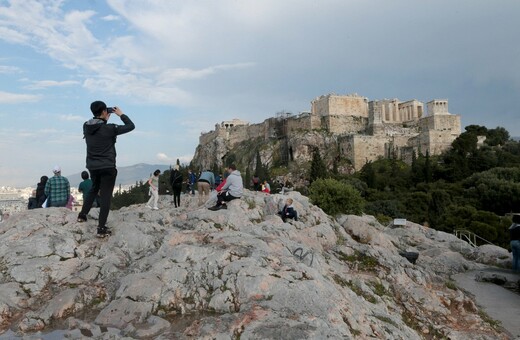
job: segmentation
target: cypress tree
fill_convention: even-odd
[[[325,178],[327,170],[324,162],[321,156],[318,148],[313,149],[313,154],[309,175],[309,179],[310,183],[311,183],[320,178]]]

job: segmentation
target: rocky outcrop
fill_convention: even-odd
[[[198,206],[195,196],[182,196],[182,209],[173,209],[169,197],[161,197],[161,210],[152,211],[139,204],[111,212],[108,222],[114,233],[109,239],[95,239],[96,210],[92,211],[87,223],[76,223],[76,214],[64,208],[37,209],[21,213],[0,224],[0,322],[3,336],[13,338],[38,332],[40,338],[111,338],[290,339],[364,338],[405,339],[437,338],[464,339],[506,339],[507,335],[483,318],[472,298],[456,287],[449,278],[451,274],[481,267],[480,261],[488,257],[481,255],[471,257],[474,250],[454,236],[410,223],[401,228],[383,227],[371,216],[343,216],[333,219],[296,192],[290,192],[301,219],[285,223],[274,213],[287,196],[247,192],[243,198],[231,202],[228,209],[214,212]],[[420,253],[415,265],[399,254],[403,251]]]

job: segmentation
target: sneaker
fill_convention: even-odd
[[[110,236],[112,233],[110,229],[105,226],[106,227],[98,228],[97,231],[97,235],[95,235],[99,238],[102,238]]]
[[[148,205],[146,205],[146,208],[152,209],[152,207]]]
[[[86,215],[79,214],[77,220],[77,222],[81,222],[80,223],[88,221],[87,220],[87,219]]]
[[[158,207],[154,207],[151,209],[155,210],[159,210],[159,208]]]
[[[227,205],[226,204],[222,204],[220,207],[220,209],[227,209]]]
[[[210,209],[208,210],[215,211],[220,209],[220,206],[216,205],[212,207],[207,208]]]

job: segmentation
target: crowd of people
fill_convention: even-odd
[[[106,237],[112,233],[106,224],[109,213],[112,195],[117,175],[115,145],[117,136],[134,130],[135,126],[128,116],[118,107],[108,107],[103,101],[96,101],[91,103],[90,107],[93,117],[83,124],[83,134],[86,144],[86,167],[88,171],[83,171],[81,175],[83,180],[77,189],[83,196],[83,206],[77,217],[78,222],[87,222],[87,216],[92,207],[100,207],[97,231],[97,237]],[[67,207],[71,208],[75,198],[70,193],[70,184],[67,178],[61,175],[61,166],[55,166],[53,170],[54,175],[50,178],[42,176],[33,195],[29,200],[28,208]],[[122,121],[124,125],[109,124],[108,120],[112,114],[116,114]]]
[[[83,206],[77,217],[77,222],[86,222],[88,214],[92,207],[96,206],[100,208],[97,230],[97,237],[106,237],[112,233],[106,224],[109,213],[112,195],[117,175],[115,142],[118,135],[127,133],[135,129],[135,125],[127,115],[118,107],[108,107],[103,101],[96,101],[91,103],[90,107],[93,117],[83,124],[83,134],[86,144],[86,170],[81,173],[82,181],[77,189],[83,196]],[[242,196],[244,187],[241,174],[234,164],[227,168],[225,175],[220,174],[216,175],[208,170],[202,171],[198,176],[190,169],[188,173],[186,194],[194,195],[196,185],[198,193],[198,205],[201,206],[207,202],[214,189],[216,193],[216,204],[208,209],[215,211],[227,208],[227,203]],[[52,207],[72,207],[74,199],[70,191],[70,184],[67,178],[61,175],[61,166],[54,166],[52,177],[42,176],[28,203],[28,209]],[[160,170],[156,170],[148,180],[150,198],[145,206],[151,209],[158,210]],[[183,177],[177,165],[170,173],[170,183],[172,190],[174,207],[180,207],[180,195],[182,191]],[[255,188],[270,194],[270,185],[265,179],[262,183],[255,175]],[[112,114],[116,114],[122,121],[123,125],[107,123]],[[283,218],[292,218],[284,212]],[[284,211],[291,211],[288,207]]]

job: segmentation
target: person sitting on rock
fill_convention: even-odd
[[[252,185],[251,185],[254,191],[260,191],[261,189],[260,178],[255,174],[252,179],[251,182]]]
[[[269,194],[271,190],[270,191],[270,186],[268,182],[265,179],[262,184],[262,189],[261,191],[265,193]]]
[[[41,209],[43,204],[47,198],[45,194],[45,187],[48,180],[48,176],[42,176],[39,183],[37,183],[36,195],[37,201],[37,207]]]
[[[36,190],[33,190],[31,196],[28,201],[28,209],[34,209],[38,208],[38,200],[36,196]]]
[[[297,213],[292,204],[293,204],[293,199],[289,198],[287,198],[286,203],[281,211],[278,212],[278,216],[279,214],[282,219],[284,223],[288,219],[293,219],[296,221],[298,220]]]
[[[54,176],[49,179],[46,184],[44,192],[47,197],[47,207],[65,207],[69,199],[70,193],[70,183],[66,177],[61,176],[61,166],[56,165],[53,170]]]
[[[235,168],[237,167],[233,164],[228,167],[227,171],[229,174],[222,188],[218,193],[217,198],[217,204],[209,209],[214,211],[222,209],[227,209],[227,206],[225,202],[227,202],[241,197],[243,193],[243,181],[240,172]]]

